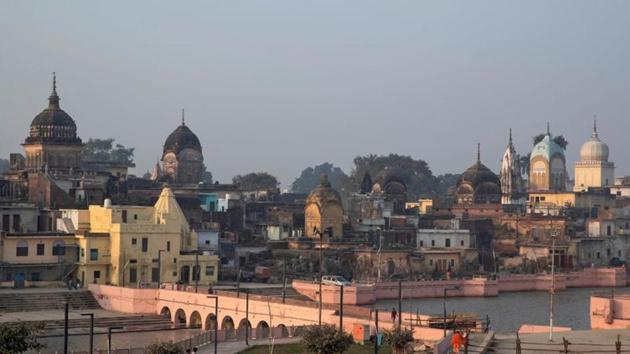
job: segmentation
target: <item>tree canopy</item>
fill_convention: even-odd
[[[433,194],[437,194],[438,188],[438,183],[427,163],[423,160],[419,159],[415,159],[409,156],[395,154],[381,155],[370,154],[368,155],[355,157],[354,162],[354,166],[351,175],[357,191],[366,171],[369,173],[375,182],[378,173],[386,168],[395,169],[407,186],[408,194],[410,198],[416,198],[422,195]]]
[[[320,181],[320,177],[322,173],[326,173],[328,175],[328,179],[332,186],[339,191],[346,190],[347,188],[351,188],[352,182],[348,176],[344,172],[341,168],[337,167],[330,163],[327,162],[313,167],[308,167],[302,171],[299,177],[295,179],[292,185],[292,191],[298,193],[308,193],[319,185]]]
[[[557,144],[565,151],[568,145],[568,142],[564,137],[563,135],[558,135],[553,138],[553,141]],[[533,137],[533,145],[535,145],[542,141],[546,135],[544,134],[539,134]]]
[[[83,148],[82,153],[82,159],[85,161],[110,162],[125,163],[133,163],[134,152],[135,148],[128,148],[120,144],[114,144],[115,139],[111,138],[105,139],[96,139],[90,138]]]
[[[24,323],[5,323],[0,325],[0,353],[14,354],[21,353],[31,350],[37,350],[45,347],[37,341],[37,332],[43,328],[43,323],[32,324]]]
[[[238,175],[233,177],[232,182],[238,185],[245,190],[269,190],[278,188],[279,183],[276,177],[266,172],[253,172],[243,175]]]
[[[354,341],[351,335],[344,332],[340,332],[334,325],[324,324],[320,326],[309,326],[304,330],[303,339],[308,351],[312,353],[322,354],[335,353],[342,353],[348,349]]]

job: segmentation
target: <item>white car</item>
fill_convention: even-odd
[[[342,276],[328,275],[324,275],[326,276],[322,276],[322,284],[326,285],[347,286],[352,284]]]

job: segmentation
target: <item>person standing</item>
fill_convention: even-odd
[[[396,323],[397,314],[398,316],[396,309],[394,308],[392,308],[391,317],[392,322]]]

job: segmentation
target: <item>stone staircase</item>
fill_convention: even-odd
[[[75,290],[71,291],[39,292],[16,292],[0,293],[0,313],[35,311],[64,310],[66,301],[69,305],[70,310],[79,310],[100,309],[99,304],[90,292],[86,290]]]

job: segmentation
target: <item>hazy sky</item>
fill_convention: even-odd
[[[597,114],[600,137],[609,144],[618,175],[630,173],[630,150],[626,145],[630,127],[630,1],[622,1],[352,1],[275,1],[145,1],[0,1],[0,156],[19,151],[33,117],[46,106],[51,84],[51,72],[57,71],[61,107],[75,119],[81,139],[112,137],[124,145],[136,147],[137,173],[141,175],[155,163],[167,135],[179,124],[181,107],[186,109],[186,122],[202,141],[205,162],[218,181],[227,182],[234,174],[265,170],[279,177],[285,186],[305,167],[329,161],[349,172],[355,155],[397,153],[427,160],[434,173],[461,172],[475,161],[476,142],[481,141],[483,162],[496,171],[507,140],[507,131],[512,126],[517,150],[522,153],[531,149],[531,136],[544,131],[548,120],[554,134],[564,134],[570,143],[567,153],[570,175],[581,144],[590,136],[593,114]]]

